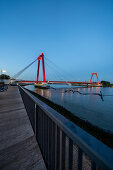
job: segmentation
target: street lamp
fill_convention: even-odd
[[[1,70],[1,75],[7,72],[6,71],[6,70]],[[5,78],[5,77],[4,76],[4,78]]]
[[[6,70],[1,70],[1,74],[6,73]]]

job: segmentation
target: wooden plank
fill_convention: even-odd
[[[32,165],[36,167],[37,165],[38,167],[38,163],[39,165],[42,158],[39,148],[40,147],[37,147],[36,141],[34,136],[33,136],[29,138],[28,138],[25,140],[21,142],[11,146],[3,150],[4,151],[0,153],[0,169],[26,169],[31,167],[32,170]],[[43,168],[44,170],[44,165],[45,164],[41,165]],[[42,161],[41,163],[43,163]]]
[[[40,149],[36,141],[30,122],[28,117],[18,89],[18,87],[9,87],[7,91],[0,93],[0,169],[41,169],[45,170],[46,168],[41,154]]]

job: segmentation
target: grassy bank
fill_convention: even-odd
[[[71,121],[77,125],[81,128],[88,132],[88,133],[92,135],[101,141],[105,144],[112,148],[113,150],[113,134],[109,133],[108,131],[104,131],[103,129],[98,128],[98,127],[93,125],[87,121],[83,120],[78,117],[74,115],[69,111],[67,110],[63,107],[47,99],[36,93],[32,91],[27,89],[30,92],[39,99],[48,105],[61,114]]]

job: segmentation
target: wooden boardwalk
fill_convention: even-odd
[[[23,103],[19,92],[18,87],[12,87],[10,86],[7,91],[3,92],[0,92],[0,170],[5,169],[11,170],[15,169],[16,170],[20,169],[20,170],[24,169],[28,169],[30,170],[34,169],[39,170],[44,170],[46,169],[40,150],[35,138],[34,134]]]

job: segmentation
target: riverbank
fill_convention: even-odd
[[[26,89],[27,90],[37,97],[51,107],[55,110],[57,111],[71,121],[77,125],[81,128],[88,132],[88,133],[92,135],[101,141],[105,144],[112,148],[113,150],[113,134],[112,134],[108,131],[104,131],[104,130],[98,127],[93,125],[87,121],[83,120],[78,117],[74,115],[69,111],[67,110],[63,107],[49,100],[34,92],[30,90]]]

